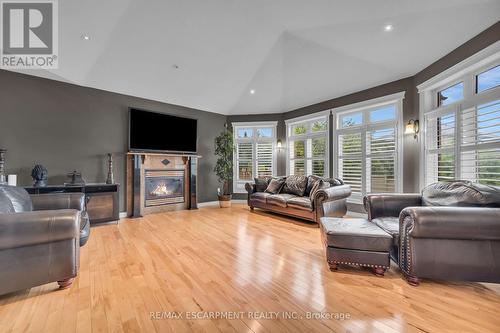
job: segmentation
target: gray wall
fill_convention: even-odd
[[[224,127],[226,116],[99,90],[0,70],[0,147],[8,149],[6,160],[6,172],[18,175],[18,185],[30,185],[32,181],[30,175],[32,167],[38,162],[47,167],[51,184],[62,184],[66,179],[66,174],[74,170],[81,171],[86,182],[104,182],[107,174],[106,153],[110,152],[115,155],[115,181],[122,183],[120,211],[125,211],[125,155],[127,151],[128,107],[133,107],[166,113],[198,118],[198,150],[202,157],[199,162],[198,201],[203,202],[217,200],[216,189],[220,186],[212,170],[215,163],[213,144],[214,138]]]

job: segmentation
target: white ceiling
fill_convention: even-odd
[[[223,114],[279,113],[333,98],[412,75],[416,73],[493,24],[500,19],[500,0],[228,0],[154,0],[144,1],[122,0],[59,0],[59,69],[51,71],[30,71],[25,73],[43,77]],[[387,24],[395,25],[392,32],[384,32],[383,27]],[[80,35],[90,35],[91,41],[84,41]],[[255,88],[255,94],[248,93]]]

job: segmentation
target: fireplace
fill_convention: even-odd
[[[149,153],[127,153],[127,212],[130,217],[140,217],[150,214],[187,209],[197,209],[197,204],[196,186],[197,184],[197,168],[199,155],[184,155]]]
[[[145,207],[149,207],[184,202],[184,170],[145,170]]]

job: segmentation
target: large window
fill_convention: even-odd
[[[287,167],[287,174],[292,175],[308,175],[329,176],[328,165],[328,143],[329,113],[306,118],[294,119],[286,121],[288,144]]]
[[[234,140],[236,150],[234,156],[233,192],[238,193],[245,193],[244,184],[247,182],[252,182],[255,177],[271,176],[275,174],[275,160],[274,147],[276,139],[276,122],[264,122],[260,123],[233,123]]]
[[[401,165],[402,152],[401,134],[402,94],[396,94],[378,99],[336,109],[335,151],[337,156],[336,163],[336,175],[351,186],[352,194],[351,201],[360,202],[363,196],[369,193],[380,192],[400,192],[402,188],[401,178],[402,174]]]
[[[483,61],[488,65],[471,65],[448,77],[441,77],[441,82],[436,82],[425,89],[420,88],[425,135],[422,149],[423,155],[424,185],[439,181],[462,179],[492,185],[500,186],[500,62],[498,59],[490,62]],[[453,87],[453,93],[448,94],[449,102],[441,102],[443,93],[451,88],[445,87]],[[437,103],[432,103],[432,97],[437,95]],[[447,83],[451,80],[458,83]],[[500,58],[500,52],[496,57]]]

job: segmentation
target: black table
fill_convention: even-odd
[[[43,187],[25,187],[29,194],[63,193],[84,193],[86,200],[86,206],[91,224],[114,221],[119,220],[119,184],[91,183],[83,185],[70,186],[60,185],[50,185]]]

